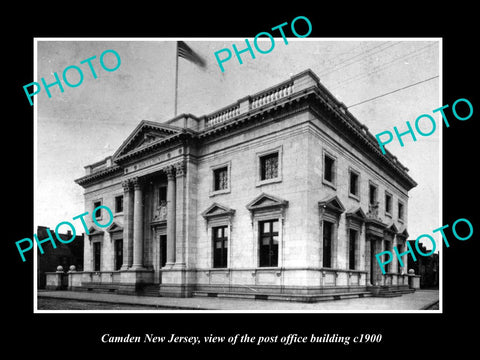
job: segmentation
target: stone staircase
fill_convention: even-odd
[[[415,289],[412,289],[407,286],[409,285],[397,286],[393,286],[383,285],[385,286],[373,287],[368,287],[369,291],[371,292],[374,297],[396,297],[415,292]]]

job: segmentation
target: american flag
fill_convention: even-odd
[[[201,67],[205,67],[205,61],[186,44],[185,42],[181,41],[177,41],[177,55],[198,65]]]

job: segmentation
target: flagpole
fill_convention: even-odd
[[[176,41],[175,62],[175,89],[174,108],[174,117],[178,116],[177,115],[177,103],[178,85],[178,41]]]

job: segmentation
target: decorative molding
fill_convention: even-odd
[[[170,180],[175,180],[175,167],[173,165],[169,165],[171,166],[168,166],[163,169],[167,176],[167,179]]]
[[[214,203],[210,206],[204,211],[201,214],[207,221],[213,218],[223,217],[227,217],[230,219],[235,214],[235,210],[222,205],[217,203]]]
[[[178,177],[185,176],[186,172],[186,163],[183,161],[179,161],[181,162],[178,162],[173,165],[175,169],[176,177]]]

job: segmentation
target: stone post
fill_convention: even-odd
[[[126,270],[132,266],[133,258],[133,214],[134,206],[133,202],[132,185],[131,180],[124,180],[122,184],[124,191],[124,219],[123,242],[123,262],[121,270]]]
[[[143,264],[143,194],[141,181],[137,178],[133,178],[134,194],[134,200],[133,229],[133,263],[131,269],[134,270],[144,269]]]
[[[185,218],[187,215],[185,207],[185,180],[186,166],[184,162],[180,162],[175,165],[176,181],[176,220],[175,255],[175,268],[185,268],[185,231],[184,226],[185,222]]]
[[[175,262],[175,248],[176,226],[176,188],[175,169],[172,165],[166,168],[167,180],[168,180],[167,187],[167,257],[166,266],[169,267],[173,266]]]

